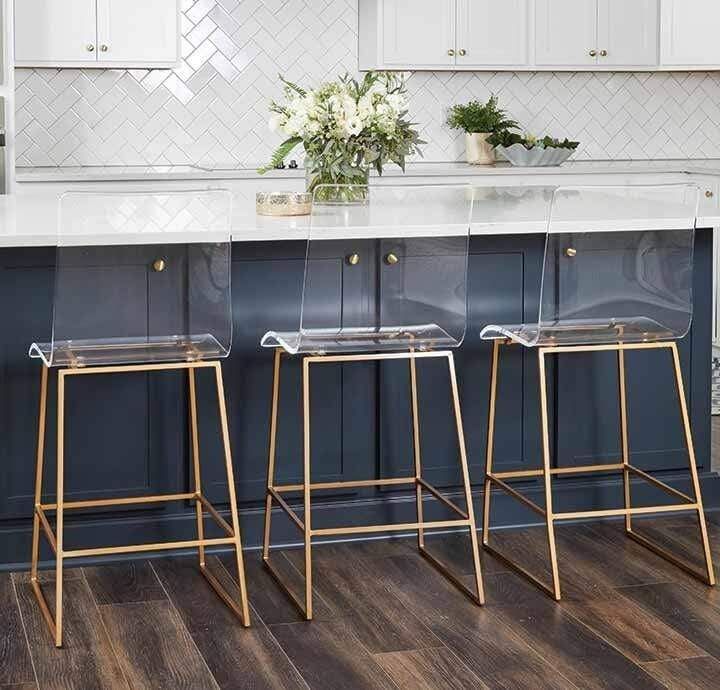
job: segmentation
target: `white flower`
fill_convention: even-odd
[[[345,124],[345,130],[348,136],[355,136],[359,134],[363,129],[363,123],[359,117],[355,116],[348,119]]]
[[[273,113],[270,118],[268,125],[271,132],[275,133],[279,131],[282,127],[285,120],[284,116],[278,113]]]
[[[406,103],[404,97],[399,94],[396,93],[387,95],[387,104],[397,113],[404,111],[406,107]]]

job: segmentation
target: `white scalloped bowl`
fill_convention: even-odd
[[[514,166],[521,167],[547,167],[560,166],[574,153],[576,149],[553,147],[527,149],[524,145],[517,143],[509,147],[497,146],[496,151],[500,158],[504,158]]]

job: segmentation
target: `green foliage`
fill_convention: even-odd
[[[458,104],[451,107],[448,114],[447,123],[452,129],[459,129],[469,133],[495,133],[518,128],[518,123],[510,118],[506,111],[498,107],[498,96],[492,95],[486,104],[481,104],[477,99],[463,105]]]
[[[497,133],[488,138],[488,143],[493,146],[502,146],[507,148],[515,144],[521,144],[529,150],[536,147],[543,148],[559,148],[575,150],[579,146],[579,142],[570,141],[566,138],[561,140],[546,136],[541,139],[529,134],[523,136],[513,132],[506,132]]]
[[[285,159],[298,145],[302,143],[302,139],[298,137],[290,137],[280,144],[280,145],[274,152],[269,163],[258,170],[258,173],[262,175],[273,169],[277,168],[282,164]]]

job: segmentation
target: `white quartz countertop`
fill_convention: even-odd
[[[258,216],[255,211],[255,192],[278,190],[301,191],[304,187],[304,170],[275,171],[262,178],[253,171],[205,171],[199,168],[170,166],[165,168],[18,169],[17,194],[0,197],[0,246],[52,246],[58,243],[59,200],[65,191],[151,191],[226,188],[233,193],[232,237],[234,241],[302,240],[308,236],[309,217],[281,218]],[[461,164],[413,164],[404,176],[394,172],[372,180],[372,184],[393,185],[435,183],[460,184],[470,183],[478,190],[471,230],[472,234],[526,234],[546,231],[551,192],[557,187],[579,183],[584,184],[627,184],[629,178],[634,184],[691,182],[694,175],[720,180],[720,161],[693,160],[689,161],[586,161],[569,163],[560,168],[514,168],[506,166],[478,167]],[[161,243],[169,241],[198,241],[192,234],[177,235],[171,239],[163,232],[123,233],[122,228],[110,238],[113,243]],[[634,227],[664,226],[673,215],[671,209],[647,208],[644,215],[635,207],[626,214],[635,221]],[[701,207],[699,227],[720,227],[720,208],[715,203]],[[605,216],[608,209],[578,208],[578,215],[586,214],[588,220]],[[338,234],[363,232],[361,223],[353,230],[345,219],[338,223]],[[404,231],[425,234],[431,226],[422,218],[412,231],[407,223]],[[103,244],[109,241],[107,233],[100,233],[94,238],[88,236],[88,244]],[[613,216],[616,220],[621,217],[623,209],[614,208]]]

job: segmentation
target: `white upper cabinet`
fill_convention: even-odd
[[[15,0],[15,43],[16,65],[47,67],[173,67],[179,59],[180,16],[178,0]]]
[[[527,64],[528,59],[528,12],[529,0],[504,0],[500,3],[496,0],[457,0],[457,35],[456,64],[468,67],[473,66],[506,66]]]
[[[15,3],[15,50],[16,64],[51,65],[58,63],[80,63],[90,60],[95,60],[96,38],[96,0],[25,0],[20,0]]]
[[[455,0],[385,0],[382,4],[382,51],[385,65],[421,65],[426,67],[454,65],[455,59]]]
[[[658,0],[598,0],[598,37],[597,44],[599,64],[609,66],[652,66],[658,64],[658,31],[659,21]]]
[[[671,67],[720,67],[720,2],[716,0],[662,0],[661,35],[661,65]]]
[[[589,66],[597,64],[597,0],[536,0],[535,40],[536,64],[546,66]]]

